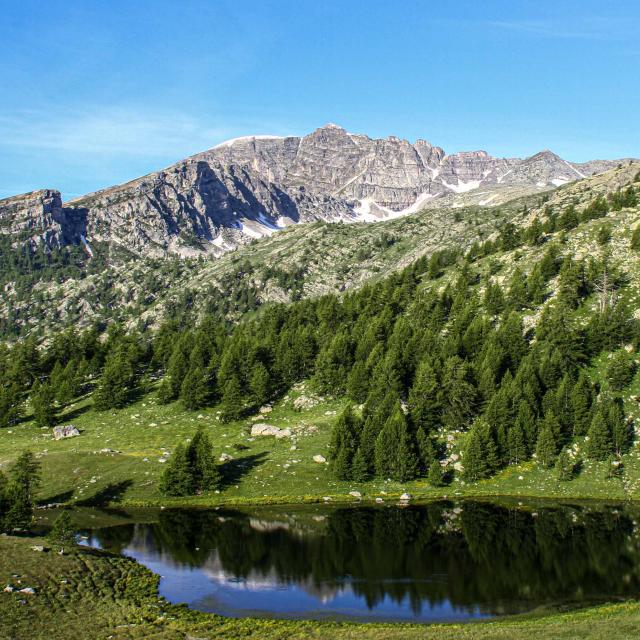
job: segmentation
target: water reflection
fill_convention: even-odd
[[[483,503],[438,503],[425,506],[341,508],[323,512],[287,512],[263,517],[236,511],[161,511],[155,523],[118,526],[91,531],[91,543],[133,556],[163,576],[160,592],[173,602],[186,602],[198,609],[232,615],[277,615],[289,617],[332,617],[432,620],[451,620],[526,611],[542,605],[575,604],[617,597],[634,597],[640,593],[640,554],[633,513],[610,507],[505,508]]]

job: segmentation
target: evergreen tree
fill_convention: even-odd
[[[614,353],[606,369],[606,376],[613,391],[620,391],[628,386],[634,377],[636,370],[636,363],[625,349],[621,349]]]
[[[28,528],[31,524],[35,505],[35,494],[40,484],[40,464],[31,452],[23,452],[18,458],[10,470],[10,481],[6,489],[8,508],[4,520],[4,526],[7,530]]]
[[[558,456],[555,463],[555,470],[558,480],[563,481],[570,481],[574,475],[574,465],[566,450],[563,449]]]
[[[557,446],[553,430],[548,421],[546,419],[541,425],[538,436],[536,447],[536,455],[538,463],[544,467],[551,467],[554,463],[556,459]]]
[[[347,384],[347,394],[350,399],[357,403],[364,403],[367,397],[369,389],[369,375],[365,363],[361,361],[357,361],[352,368],[349,374]]]
[[[223,422],[229,422],[240,419],[244,411],[244,399],[241,386],[237,376],[231,375],[226,382],[224,387],[220,406],[221,412],[221,418]]]
[[[75,530],[73,526],[70,514],[67,510],[63,510],[61,514],[56,519],[51,529],[47,535],[47,539],[53,548],[62,552],[66,549],[73,548],[76,542]]]
[[[107,357],[102,375],[93,396],[95,408],[100,411],[115,408],[121,408],[125,406],[133,387],[135,379],[134,365],[125,349],[121,347]]]
[[[587,375],[584,371],[580,371],[578,378],[571,392],[571,412],[573,419],[573,435],[585,435],[590,425],[592,416],[591,411],[593,400],[593,391],[592,386]]]
[[[586,449],[588,458],[595,460],[606,460],[612,452],[612,448],[611,433],[601,407],[596,412],[591,423],[588,433],[588,440]]]
[[[463,475],[466,482],[475,482],[481,479],[489,477],[495,470],[498,465],[498,457],[497,448],[491,434],[490,426],[484,420],[478,419],[468,433],[466,439],[463,460],[464,471]]]
[[[415,446],[409,430],[406,418],[398,402],[392,413],[386,422],[382,430],[376,439],[375,448],[375,466],[377,475],[384,478],[390,478],[400,482],[404,482],[415,477],[418,469],[418,460],[415,450]]]
[[[419,459],[419,463],[420,469],[424,472],[428,470],[435,461],[437,461],[437,451],[430,436],[425,431],[421,425],[417,430],[416,435],[417,450]]]
[[[188,460],[192,480],[194,493],[199,494],[217,488],[221,480],[221,476],[215,461],[211,444],[208,437],[200,427],[187,447],[186,456]]]
[[[159,488],[161,493],[169,496],[180,497],[192,495],[194,491],[192,477],[186,448],[183,444],[179,444],[168,462],[161,478]]]
[[[257,406],[261,406],[269,400],[271,393],[271,380],[269,372],[266,366],[261,362],[257,362],[252,366],[249,382],[249,387],[254,402]]]
[[[198,367],[190,370],[184,378],[181,390],[180,396],[183,402],[185,409],[192,411],[196,410],[207,405],[210,393],[209,382],[202,368]]]
[[[434,460],[429,467],[427,479],[429,484],[434,487],[440,487],[444,485],[444,479],[442,469],[440,464],[438,460]]]
[[[353,460],[359,445],[359,435],[360,425],[350,406],[347,406],[333,426],[329,452],[329,456],[334,474],[339,480],[347,480],[351,478],[352,466]]]
[[[603,409],[606,410],[605,419],[612,437],[613,450],[618,456],[627,451],[630,439],[630,434],[623,408],[623,403],[621,398],[612,398],[603,402]]]
[[[525,435],[522,424],[517,420],[508,430],[507,435],[507,439],[508,459],[511,464],[518,464],[527,458],[527,448]]]
[[[535,415],[528,402],[524,400],[521,400],[518,405],[518,409],[514,426],[521,430],[524,435],[528,453],[533,451],[536,445],[538,433],[537,432],[537,425]]]
[[[51,426],[55,424],[56,420],[55,395],[51,386],[48,382],[40,384],[36,381],[32,389],[30,398],[35,421],[38,426]]]
[[[354,482],[364,482],[370,477],[369,466],[362,450],[359,446],[353,458],[351,468],[351,477]]]
[[[530,273],[527,279],[527,292],[529,301],[534,305],[538,306],[544,303],[547,292],[547,281],[540,266],[536,265]]]
[[[441,403],[438,397],[439,393],[438,379],[432,363],[428,359],[422,361],[418,366],[413,384],[409,393],[408,404],[412,420],[415,426],[423,429],[426,434],[431,433],[439,424],[441,417]]]

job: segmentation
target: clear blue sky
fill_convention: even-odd
[[[329,121],[374,137],[394,135],[411,139],[424,138],[450,152],[482,148],[495,155],[524,156],[549,147],[571,161],[640,155],[640,3],[636,0],[536,0],[459,0],[455,2],[419,0],[171,0],[3,0],[0,46],[0,197],[42,187],[59,188],[67,198],[145,174],[231,137],[249,134],[304,134]]]

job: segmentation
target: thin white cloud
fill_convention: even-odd
[[[54,113],[42,111],[26,111],[10,114],[0,114],[0,148],[4,148],[6,153],[18,150],[36,150],[78,154],[95,154],[106,156],[162,158],[171,157],[180,158],[184,155],[204,150],[227,138],[251,132],[243,131],[240,126],[215,127],[205,123],[194,117],[180,113],[164,111],[160,112],[123,108],[101,108],[88,108],[74,112]]]
[[[569,39],[604,40],[622,40],[631,35],[629,22],[621,23],[616,20],[575,19],[569,23],[550,20],[519,20],[489,21],[485,24],[495,28],[549,38]]]

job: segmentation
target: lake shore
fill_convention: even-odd
[[[547,611],[493,621],[458,624],[370,624],[254,619],[234,619],[196,612],[182,606],[170,604],[157,596],[158,576],[133,560],[93,549],[83,548],[70,555],[60,556],[54,553],[33,551],[30,547],[45,543],[42,539],[5,536],[0,539],[0,580],[15,587],[16,591],[0,593],[0,637],[40,639],[54,637],[60,640],[97,637],[136,638],[152,636],[156,638],[244,638],[270,640],[289,638],[299,639],[332,638],[341,640],[367,638],[375,639],[411,640],[427,636],[439,640],[458,638],[490,639],[497,638],[627,638],[636,636],[640,627],[640,602],[613,603],[570,612]],[[23,595],[17,588],[34,588],[35,594]]]

